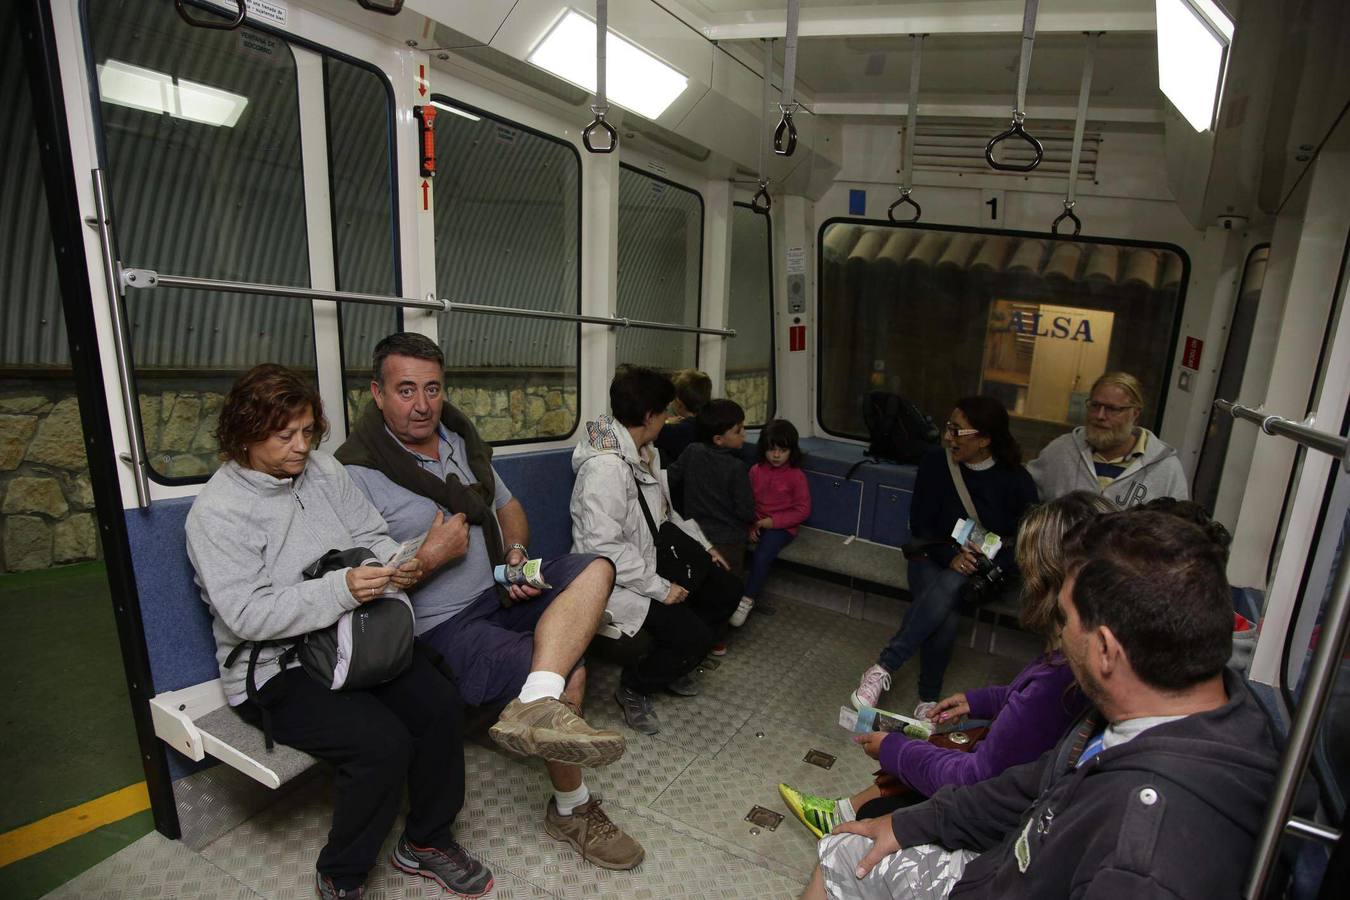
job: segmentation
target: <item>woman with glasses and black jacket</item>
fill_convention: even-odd
[[[875,706],[881,693],[891,687],[891,675],[917,652],[920,658],[917,717],[921,717],[940,699],[943,676],[952,656],[963,600],[972,594],[999,595],[1016,584],[1015,541],[1019,520],[1038,499],[1035,483],[1022,464],[1020,447],[1010,433],[1008,412],[998,400],[983,395],[959,399],[945,427],[942,448],[927,455],[919,464],[910,516],[911,539],[923,546],[923,552],[908,559],[908,586],[913,599],[900,627],[862,678],[851,699],[854,707]],[[978,525],[1002,538],[1002,546],[990,561],[972,544],[961,545],[951,537],[959,520],[971,517],[953,479],[959,475],[973,505]]]

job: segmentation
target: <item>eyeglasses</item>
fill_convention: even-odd
[[[1088,412],[1093,413],[1104,412],[1112,416],[1118,415],[1130,409],[1139,408],[1134,405],[1121,406],[1103,403],[1091,400],[1087,400],[1085,405]]]
[[[957,438],[974,435],[980,433],[978,429],[973,429],[969,428],[965,429],[961,428],[954,422],[949,421],[945,425],[945,430],[947,434],[953,438]]]

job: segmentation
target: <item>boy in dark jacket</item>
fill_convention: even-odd
[[[821,864],[804,897],[829,897],[1110,898],[1237,898],[1273,784],[1278,757],[1268,721],[1240,677],[1225,668],[1231,645],[1232,609],[1224,572],[1224,553],[1195,525],[1158,512],[1134,511],[1105,515],[1073,532],[1067,542],[1067,578],[1059,592],[1063,650],[1079,685],[1095,706],[1045,757],[979,784],[942,790],[929,801],[884,818],[843,824],[820,844]]]
[[[670,468],[671,492],[682,491],[684,499],[684,515],[695,520],[737,577],[742,577],[749,529],[756,520],[753,496],[748,469],[738,454],[745,442],[744,409],[733,400],[719,399],[709,401],[699,413],[696,420],[700,442],[688,446]]]

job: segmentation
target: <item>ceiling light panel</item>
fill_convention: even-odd
[[[674,68],[611,30],[607,42],[607,92],[609,101],[653,120],[657,119],[687,88],[689,79]],[[529,62],[593,93],[596,88],[596,26],[592,20],[570,8],[545,35],[528,57]]]

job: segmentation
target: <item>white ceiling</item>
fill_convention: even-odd
[[[859,117],[903,117],[907,104],[912,31],[920,27],[925,33],[919,111],[926,117],[966,119],[1000,118],[1010,113],[1019,58],[1023,3],[1019,0],[803,0],[797,64],[797,90],[804,104],[818,114]],[[1028,113],[1033,117],[1073,120],[1084,59],[1083,28],[1104,31],[1097,54],[1089,116],[1094,122],[1154,126],[1162,120],[1164,105],[1158,86],[1152,0],[1041,0],[1028,89]],[[762,62],[759,35],[783,35],[786,0],[662,0],[662,5],[758,72]],[[775,70],[781,77],[785,41],[775,40]]]

